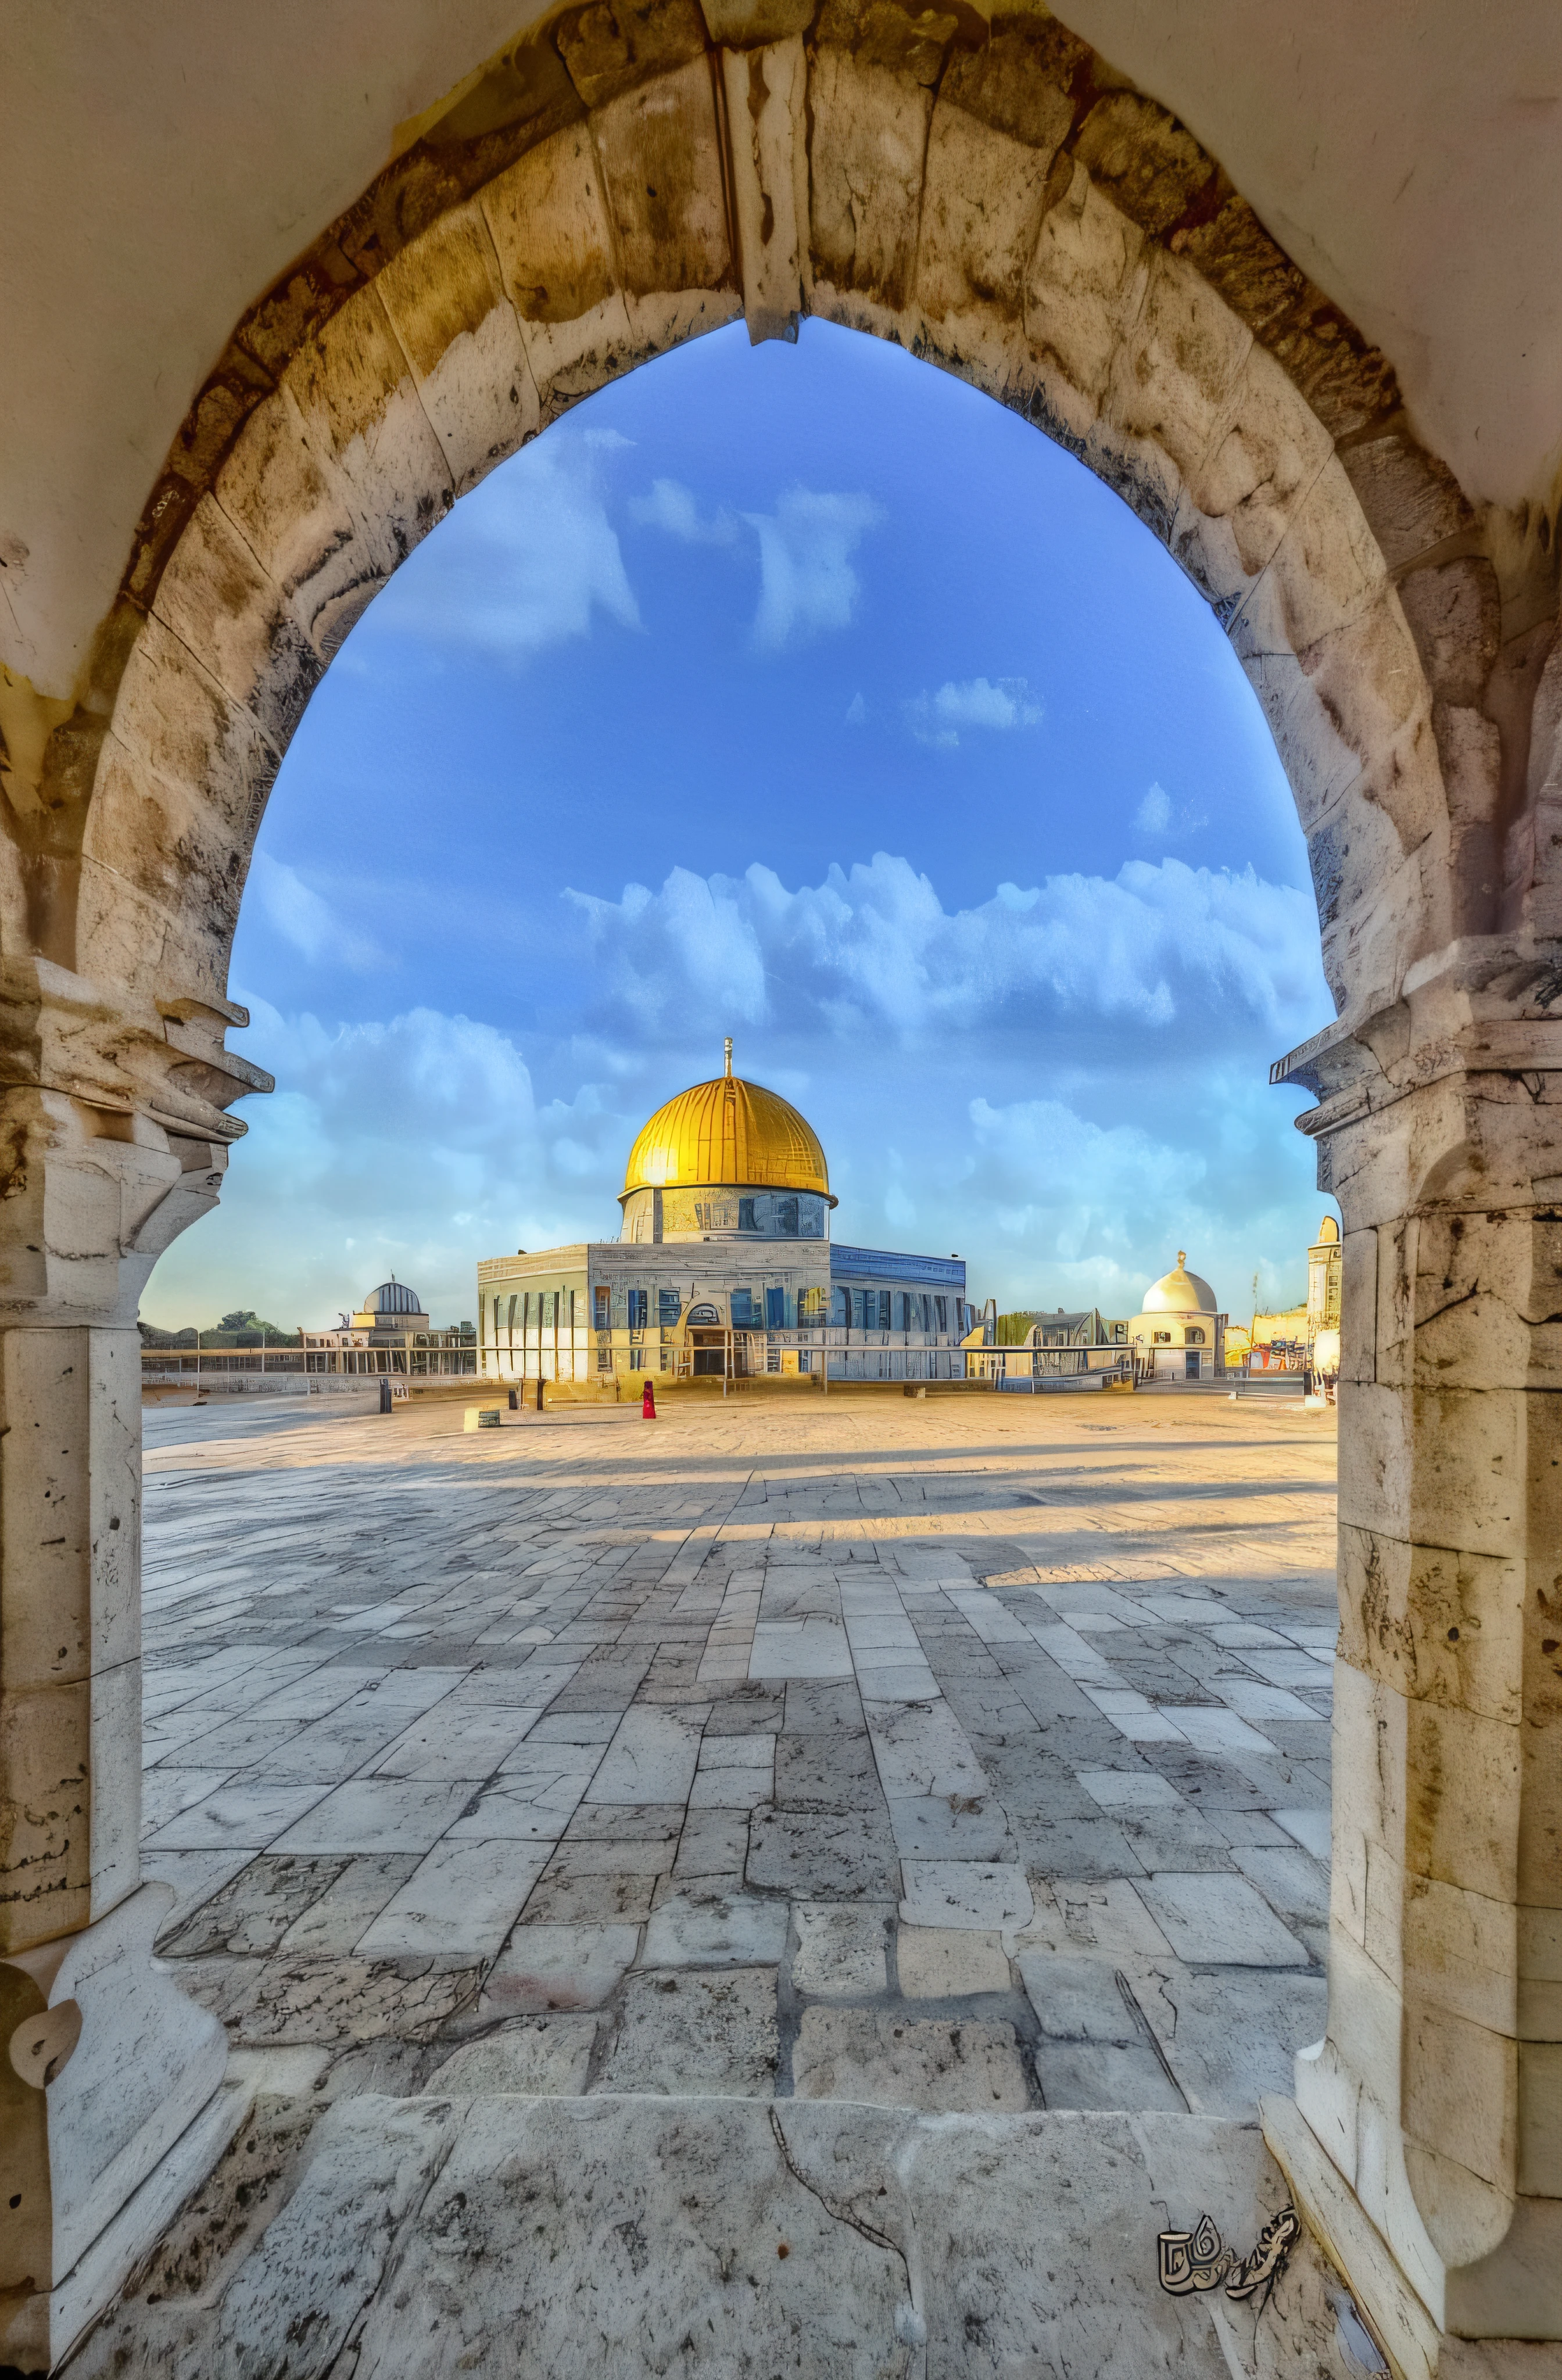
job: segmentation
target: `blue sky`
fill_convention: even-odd
[[[882,343],[808,322],[797,346],[750,347],[739,325],[657,360],[580,407],[460,503],[369,610],[326,676],[298,732],[263,820],[233,957],[232,991],[254,1014],[234,1043],[277,1075],[276,1094],[250,1101],[220,1208],[162,1259],[141,1309],[158,1323],[208,1322],[232,1305],[319,1324],[395,1269],[444,1321],[472,1313],[478,1257],[613,1232],[628,1141],[661,1099],[719,1069],[723,1033],[736,1036],[738,1066],[801,1105],[826,1146],[842,1239],[965,1256],[975,1296],[1133,1313],[1141,1288],[1184,1247],[1232,1312],[1302,1289],[1305,1245],[1324,1210],[1293,1094],[1269,1088],[1266,1064],[1331,1016],[1296,811],[1260,710],[1203,600],[1120,502],[1063,452],[985,397]]]

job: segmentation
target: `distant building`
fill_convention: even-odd
[[[924,1380],[965,1376],[963,1342],[977,1319],[967,1304],[963,1260],[842,1245],[830,1240],[831,1195],[823,1147],[802,1115],[776,1093],[732,1074],[730,1039],[724,1075],[681,1092],[652,1116],[632,1146],[619,1198],[623,1219],[620,1237],[480,1262],[480,1368],[485,1378],[638,1382],[642,1374],[669,1378],[829,1371],[829,1378]]]
[[[470,1327],[435,1330],[416,1292],[392,1278],[371,1292],[352,1317],[344,1314],[336,1330],[302,1332],[305,1369],[314,1374],[417,1378],[473,1376],[477,1368],[477,1335]]]
[[[1128,1336],[1141,1374],[1153,1379],[1201,1380],[1221,1377],[1225,1372],[1226,1316],[1216,1308],[1215,1293],[1206,1281],[1186,1270],[1186,1253],[1178,1250],[1176,1268],[1151,1285],[1144,1294],[1143,1310],[1127,1325]]]
[[[1042,1379],[1126,1368],[1132,1362],[1128,1322],[1105,1318],[1098,1309],[1057,1310],[1017,1310],[998,1318],[995,1340],[995,1353],[970,1366],[1009,1383],[1028,1378]]]
[[[1308,1250],[1308,1292],[1306,1299],[1287,1309],[1254,1314],[1250,1331],[1233,1332],[1230,1353],[1234,1360],[1239,1356],[1252,1371],[1305,1372],[1314,1367],[1333,1375],[1338,1370],[1342,1294],[1342,1249],[1337,1220],[1330,1215],[1322,1219],[1317,1238]]]

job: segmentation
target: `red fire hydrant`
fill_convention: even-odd
[[[648,1378],[643,1388],[641,1407],[642,1418],[653,1419],[657,1418],[653,1382]]]

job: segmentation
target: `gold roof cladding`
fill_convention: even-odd
[[[630,1151],[621,1199],[641,1189],[716,1185],[770,1188],[819,1194],[836,1203],[830,1193],[824,1154],[816,1135],[799,1111],[776,1093],[730,1074],[688,1088],[664,1105],[642,1128]]]

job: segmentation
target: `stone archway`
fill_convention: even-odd
[[[67,2277],[135,2192],[211,2149],[221,2045],[150,1975],[136,1887],[136,1303],[155,1257],[219,1193],[235,1099],[267,1080],[225,1049],[227,957],[256,824],[294,725],[348,629],[410,548],[485,471],[609,377],[741,314],[754,337],[787,336],[805,311],[883,336],[967,377],[1066,444],[1129,502],[1217,609],[1269,718],[1307,833],[1337,1023],[1275,1070],[1316,1091],[1321,1176],[1342,1204],[1348,1280],[1331,2031],[1267,2127],[1295,2189],[1406,2371],[1436,2368],[1440,2333],[1560,2335],[1555,1955],[1557,1741],[1554,1471],[1558,1156],[1555,1040],[1558,675],[1549,519],[1479,516],[1407,424],[1388,366],[1285,256],[1192,135],[1053,19],[909,13],[889,0],[598,3],[533,27],[468,82],[234,330],[151,495],[85,697],[41,738],[8,815],[4,904],[9,1052],[4,1484],[11,1984],[23,2015],[82,2008],[82,2044],[52,2095],[19,2099],[49,2214],[21,2271]],[[112,2264],[27,2318],[56,2343]],[[120,2063],[138,2079],[106,2115],[101,2078]],[[155,2055],[132,2012],[161,1992]]]

